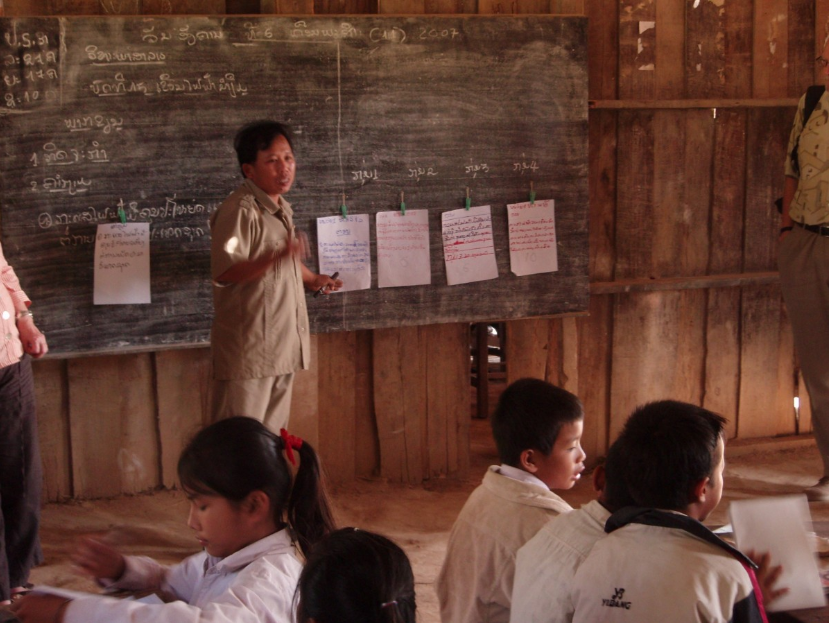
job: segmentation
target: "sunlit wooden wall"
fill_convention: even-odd
[[[797,97],[816,79],[814,61],[825,35],[829,1],[775,0],[63,0],[6,0],[5,15],[264,14],[379,14],[526,13],[586,14],[590,20],[590,253],[591,300],[589,316],[508,322],[508,378],[531,375],[551,380],[581,395],[587,410],[584,445],[591,456],[602,454],[635,404],[668,396],[704,405],[728,416],[731,437],[750,438],[810,431],[808,408],[796,423],[791,400],[798,390],[791,335],[775,275],[777,218],[771,202],[782,190],[782,160]],[[469,463],[469,327],[458,324],[315,335],[313,369],[298,376],[291,427],[317,445],[335,482],[370,476],[415,483],[429,478],[466,475]],[[174,485],[177,454],[191,432],[204,422],[208,402],[209,356],[206,348],[141,354],[45,361],[35,364],[48,499],[109,496]]]
[[[797,0],[590,0],[585,7],[590,20],[590,186],[591,302],[589,318],[511,322],[510,379],[533,373],[563,385],[580,394],[587,408],[586,445],[598,454],[611,442],[633,407],[650,399],[675,398],[699,404],[724,414],[729,420],[729,436],[743,439],[809,432],[812,427],[806,399],[797,420],[792,401],[800,389],[789,326],[776,275],[778,217],[771,203],[783,190],[782,164],[797,99],[817,78],[814,59],[823,48],[829,3]]]

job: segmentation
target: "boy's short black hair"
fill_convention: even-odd
[[[601,502],[611,513],[625,507],[636,505],[629,491],[626,476],[626,469],[628,462],[624,446],[624,439],[618,438],[609,449],[604,464],[605,473],[604,488],[600,497]]]
[[[278,136],[284,137],[293,151],[290,127],[284,124],[268,120],[261,120],[247,124],[238,131],[234,140],[234,148],[236,152],[240,167],[245,164],[251,164],[256,161],[258,152],[268,148]]]
[[[716,448],[726,421],[723,417],[701,407],[679,401],[665,400],[646,404],[636,409],[626,423],[620,437],[624,443],[625,476],[629,492],[637,506],[670,510],[684,510],[691,503],[694,486],[713,473]]]
[[[562,425],[583,419],[583,408],[579,399],[570,392],[538,379],[526,378],[514,382],[502,393],[491,420],[493,434],[502,463],[515,467],[520,467],[520,456],[523,451],[530,449],[540,450],[545,456],[551,453]]]

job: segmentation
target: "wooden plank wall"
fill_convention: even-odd
[[[630,411],[641,402],[670,397],[703,405],[729,417],[729,437],[750,438],[810,432],[811,424],[807,398],[796,423],[792,397],[806,392],[797,378],[791,333],[775,276],[779,217],[771,204],[782,192],[782,164],[797,98],[818,79],[814,63],[828,31],[829,2],[804,0],[592,0],[585,6],[590,20],[590,99],[596,101],[590,115],[590,197],[591,293],[590,316],[569,324],[567,320],[524,320],[508,323],[508,380],[529,374],[568,386],[572,379],[548,362],[575,358],[579,394],[586,404],[585,445],[588,454],[601,454],[619,431]],[[539,352],[563,350],[563,355],[539,357]]]
[[[309,0],[5,0],[5,15],[186,14],[379,14],[530,13],[586,14],[589,18],[590,121],[590,314],[576,318],[532,319],[508,322],[508,378],[542,377],[580,394],[587,410],[584,445],[590,456],[602,454],[632,408],[643,401],[671,396],[704,405],[729,416],[729,435],[741,438],[789,434],[796,430],[791,403],[797,387],[791,335],[775,278],[777,217],[770,201],[782,192],[782,161],[796,98],[816,79],[814,61],[827,31],[828,0]],[[292,428],[319,448],[334,482],[372,476],[415,483],[434,477],[466,475],[469,463],[469,329],[460,324],[318,335],[313,337],[313,369],[297,377]],[[187,350],[39,362],[35,365],[48,499],[104,496],[174,485],[176,456],[190,434],[207,420],[210,366],[207,349]],[[803,406],[799,431],[809,431],[809,409]]]

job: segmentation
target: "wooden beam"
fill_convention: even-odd
[[[672,277],[656,279],[640,278],[623,279],[610,282],[595,282],[590,284],[590,294],[592,295],[673,290],[705,289],[712,288],[726,288],[775,284],[779,282],[779,274],[775,272],[753,272],[753,273]]]
[[[260,5],[260,13],[264,15],[271,14],[296,15],[314,15],[314,0],[261,0]]]
[[[760,98],[756,99],[640,99],[598,100],[588,100],[589,109],[606,109],[629,110],[643,109],[648,110],[666,109],[721,108],[765,108],[796,107],[800,98]]]

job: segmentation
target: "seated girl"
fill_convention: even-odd
[[[98,540],[84,539],[73,561],[84,572],[100,580],[102,584],[117,588],[157,592],[168,603],[150,604],[92,595],[69,600],[51,595],[27,595],[12,606],[22,623],[181,623],[186,622],[237,623],[293,623],[294,615],[293,598],[302,567],[299,555],[307,555],[314,544],[333,530],[332,515],[321,484],[318,458],[310,445],[284,431],[278,437],[255,419],[238,416],[216,422],[200,431],[184,450],[177,465],[180,482],[190,501],[189,525],[204,550],[167,569],[150,558],[124,556]],[[300,458],[295,479],[288,462],[295,463],[295,450]]]

